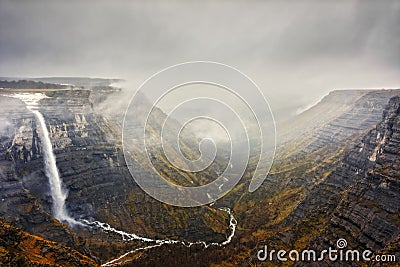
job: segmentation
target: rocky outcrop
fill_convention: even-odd
[[[332,171],[342,164],[340,162],[354,145],[361,141],[362,137],[381,120],[384,107],[391,97],[400,94],[400,90],[341,90],[332,92],[312,108],[299,115],[294,122],[289,124],[291,130],[282,133],[278,138],[287,138],[285,142],[279,144],[273,166],[266,180],[258,190],[250,195],[245,195],[241,200],[246,201],[254,201],[262,203],[261,206],[273,202],[272,198],[278,199],[282,196],[292,195],[293,199],[285,207],[277,206],[277,217],[285,216],[293,210],[292,219],[302,218],[304,214],[301,210],[303,206],[300,202],[308,196],[310,192],[317,190],[317,185],[325,180]],[[253,216],[249,219],[245,220],[249,227],[259,227],[269,221],[261,216]],[[343,171],[337,170],[337,184],[343,187],[352,182],[348,178],[347,170],[343,169]],[[303,205],[312,207],[320,200],[310,198],[310,202]],[[247,213],[257,213],[259,205],[255,205],[255,211],[251,212],[252,208],[242,208]],[[354,176],[358,168],[354,167],[350,177]],[[345,161],[350,161],[355,159],[346,158]],[[321,198],[326,197],[321,192]]]
[[[23,103],[15,99],[2,97],[2,112],[1,116],[3,121],[0,142],[0,194],[1,198],[0,207],[0,216],[29,232],[45,237],[50,237],[54,241],[61,242],[67,245],[74,245],[74,240],[67,228],[53,218],[50,209],[47,180],[44,177],[43,165],[40,159],[41,152],[40,139],[38,138],[36,125],[33,114],[28,111]],[[30,189],[26,189],[29,184],[35,185]]]
[[[398,125],[400,116],[399,111],[399,90],[378,90],[362,92],[356,97],[355,104],[347,103],[347,107],[336,113],[334,118],[322,113],[323,126],[311,129],[306,125],[301,134],[287,143],[287,147],[280,150],[268,177],[261,187],[250,195],[244,190],[236,200],[233,193],[229,197],[235,201],[235,211],[239,219],[239,227],[244,230],[236,236],[240,241],[241,251],[231,259],[226,258],[224,263],[228,264],[241,262],[245,264],[260,264],[256,257],[257,250],[264,244],[273,249],[301,250],[306,248],[323,249],[336,246],[335,242],[340,238],[348,240],[349,248],[370,249],[376,253],[398,254],[400,221],[399,214],[400,195],[399,184],[400,171],[399,166],[400,155]],[[310,110],[306,117],[318,120],[318,114],[331,105],[321,103],[314,107],[318,112],[314,116]],[[265,266],[274,265],[279,266],[281,262],[267,262]],[[333,92],[327,99],[339,101]],[[339,266],[339,263],[325,262],[325,265]],[[343,99],[346,91],[339,93]],[[329,139],[332,135],[338,137]],[[339,104],[332,104],[337,108]]]
[[[238,231],[229,247],[204,250],[197,247],[165,246],[146,252],[138,263],[143,265],[151,257],[150,264],[165,263],[164,256],[172,254],[195,265],[203,260],[209,264],[217,262],[239,265],[263,239],[288,248],[324,247],[341,237],[347,239],[350,245],[377,251],[398,251],[399,220],[399,98],[392,98],[384,112],[382,122],[375,126],[382,118],[382,110],[389,98],[400,93],[394,90],[354,91],[334,92],[300,119],[307,126],[297,132],[279,153],[270,175],[260,189],[250,195],[247,191],[248,176],[226,197],[214,205],[233,206],[239,222]],[[178,208],[163,204],[145,194],[135,183],[126,166],[122,151],[119,124],[100,114],[98,107],[108,94],[117,94],[106,86],[95,92],[91,89],[49,90],[43,92],[49,97],[40,101],[40,110],[46,121],[61,178],[69,192],[66,205],[71,216],[78,220],[97,220],[108,223],[115,228],[151,238],[164,238],[194,241],[200,240],[217,242],[226,239],[227,215],[208,206],[199,208]],[[40,129],[32,113],[17,99],[0,97],[1,109],[0,122],[0,216],[31,234],[66,245],[101,262],[141,246],[140,242],[124,242],[119,235],[102,232],[95,228],[69,228],[53,218],[48,183],[43,167],[43,154],[41,150]],[[154,150],[152,159],[157,167],[172,180],[186,185],[207,183],[213,176],[211,169],[209,175],[182,175]],[[147,165],[133,154],[135,161],[135,175],[151,175]],[[158,131],[157,123],[162,115],[156,112],[154,133]]]
[[[397,249],[400,239],[400,132],[400,97],[394,97],[389,102],[383,114],[382,121],[361,140],[363,141],[348,154],[349,162],[348,168],[354,168],[360,177],[351,184],[333,211],[329,224],[325,226],[321,236],[312,241],[319,245],[339,235],[343,235],[356,247],[369,249],[373,251],[382,250],[389,250],[396,253],[399,260],[400,254],[399,250],[393,251],[393,245],[397,244]]]
[[[291,238],[289,242],[294,246],[298,246],[299,240],[310,239],[308,246],[315,249],[325,249],[330,246],[335,248],[335,242],[340,238],[345,238],[349,244],[349,248],[362,250],[369,249],[375,252],[383,251],[394,254],[399,258],[398,246],[400,238],[400,167],[400,97],[392,97],[385,109],[381,122],[364,136],[359,143],[347,152],[336,168],[324,181],[317,185],[287,218],[283,225],[290,228]]]
[[[49,90],[43,92],[49,97],[41,100],[39,110],[45,118],[60,175],[68,192],[66,207],[72,217],[78,220],[99,220],[122,230],[151,238],[167,238],[194,241],[200,240],[218,242],[224,240],[228,217],[224,212],[205,207],[193,208],[179,208],[166,205],[150,197],[136,185],[129,172],[123,156],[120,136],[122,131],[103,115],[96,112],[96,102],[101,101],[101,97],[91,97],[93,90],[76,89],[70,90]],[[122,241],[120,236],[108,235],[95,230],[82,229],[78,227],[70,229],[53,218],[51,205],[52,201],[49,191],[48,180],[45,175],[41,148],[40,129],[33,115],[20,100],[1,96],[0,101],[7,103],[7,108],[0,116],[2,120],[7,120],[6,127],[0,129],[0,194],[2,198],[0,205],[0,216],[32,234],[71,246],[88,255],[95,256],[102,260],[109,259],[125,252],[134,245]],[[149,175],[149,169],[137,160],[135,167],[138,175]],[[173,175],[165,161],[159,165]]]

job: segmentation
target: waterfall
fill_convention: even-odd
[[[67,193],[64,189],[63,186],[56,163],[56,159],[53,151],[51,142],[44,118],[42,114],[37,110],[31,110],[35,116],[40,125],[41,131],[41,136],[43,156],[45,167],[45,171],[49,181],[51,194],[53,202],[53,212],[54,217],[60,221],[64,221],[70,224],[74,224],[77,222],[67,214],[65,206],[65,201],[67,197]]]
[[[224,246],[230,243],[236,232],[237,221],[229,208],[223,207],[218,209],[226,212],[229,216],[229,225],[230,233],[222,243],[214,242],[208,243],[204,241],[188,242],[170,239],[153,239],[137,235],[133,233],[129,233],[113,228],[109,224],[98,221],[89,221],[84,219],[80,221],[75,220],[74,218],[70,217],[66,208],[65,203],[68,193],[64,188],[56,163],[56,158],[54,154],[49,134],[44,117],[38,110],[39,100],[49,97],[42,93],[16,93],[11,95],[3,95],[5,96],[17,98],[23,101],[27,107],[34,115],[40,127],[40,136],[41,142],[46,176],[48,177],[50,186],[50,191],[53,202],[53,216],[60,221],[66,222],[71,226],[78,225],[86,227],[96,227],[107,233],[109,232],[120,235],[124,241],[129,241],[136,240],[153,244],[135,249],[124,254],[102,265],[107,266],[119,265],[121,260],[131,254],[138,251],[142,251],[161,246],[171,244],[179,244],[188,247],[195,245],[201,245],[205,248],[212,246]]]
[[[63,184],[56,164],[56,159],[53,150],[49,134],[44,117],[38,110],[39,99],[40,100],[48,97],[41,93],[37,93],[33,94],[29,93],[12,94],[11,96],[20,99],[26,104],[28,109],[33,113],[39,125],[41,131],[40,133],[45,171],[46,175],[49,179],[50,191],[53,203],[53,215],[58,221],[66,222],[70,225],[81,224],[71,217],[69,216],[65,206],[65,201],[68,195],[67,191],[63,188]]]

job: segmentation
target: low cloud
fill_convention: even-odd
[[[0,1],[0,76],[88,76],[126,78],[130,83],[129,92],[133,92],[149,76],[170,65],[193,60],[210,60],[232,65],[250,76],[260,87],[268,98],[278,120],[282,120],[294,114],[299,108],[315,102],[329,91],[336,88],[380,88],[399,87],[400,65],[400,3],[396,1],[322,1],[302,1],[294,3],[287,1],[237,1],[233,2],[189,1],[162,2],[158,1],[115,1],[111,2],[75,1],[66,2],[56,1],[4,1]]]

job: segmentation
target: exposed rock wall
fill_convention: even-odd
[[[310,229],[304,230],[306,225],[313,225],[315,233],[311,235],[309,246],[313,248],[325,249],[330,246],[334,247],[337,239],[344,238],[349,242],[349,248],[366,249],[396,253],[399,260],[400,215],[400,97],[392,97],[384,110],[381,122],[366,134],[358,144],[348,151],[335,170],[325,180],[315,187],[286,220],[284,225],[291,227],[292,237],[291,241],[295,245]]]
[[[345,142],[352,137],[375,126],[381,120],[382,111],[390,98],[399,94],[399,90],[341,90],[331,92],[329,95],[322,99],[320,103],[308,110],[293,119],[293,122],[289,122],[281,129],[278,140],[280,145],[278,155],[292,150],[291,156],[298,154],[302,155],[314,152],[320,149],[334,147],[337,142]]]
[[[136,185],[129,172],[123,157],[120,136],[121,130],[99,113],[94,112],[93,104],[90,100],[91,90],[76,90],[46,91],[47,98],[40,101],[40,110],[46,121],[61,178],[69,193],[66,202],[66,206],[71,216],[77,219],[94,219],[109,223],[116,228],[152,238],[167,238],[195,241],[200,240],[218,242],[224,240],[228,217],[224,212],[214,211],[208,207],[190,208],[179,208],[165,205],[147,195]],[[100,246],[109,247],[109,242],[102,245],[94,243],[102,239],[114,242],[116,237],[108,237],[100,233],[93,233],[80,229],[69,229],[51,217],[51,198],[49,194],[48,181],[44,173],[39,130],[33,114],[27,110],[22,102],[12,98],[1,97],[1,100],[7,99],[9,105],[7,112],[3,112],[0,117],[10,122],[0,131],[0,194],[2,198],[0,202],[0,216],[33,234],[71,246],[79,246],[77,239],[82,238],[89,244],[79,249],[87,253],[96,246],[95,254],[104,260],[127,251],[124,247],[121,251],[117,248],[104,254]],[[135,167],[137,175],[149,175],[149,170],[138,161]],[[169,168],[163,163],[164,169]]]
[[[348,156],[353,166],[362,176],[353,183],[348,189],[333,212],[330,220],[320,237],[316,238],[315,243],[320,244],[341,234],[357,247],[367,248],[374,251],[381,250],[387,250],[396,243],[399,249],[400,233],[400,112],[400,97],[394,97],[389,102],[384,111],[382,121],[363,138],[362,142],[351,151]],[[397,257],[399,260],[400,252],[397,248]]]

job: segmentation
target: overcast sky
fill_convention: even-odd
[[[283,118],[285,108],[291,113],[316,101],[331,90],[339,88],[400,88],[400,1],[299,1],[295,2],[275,1],[175,1],[111,1],[107,2],[89,1],[0,1],[0,76],[74,76],[115,77],[128,79],[134,88],[152,74],[170,65],[193,60],[210,60],[232,65],[248,75],[258,84],[271,103],[273,111]]]

